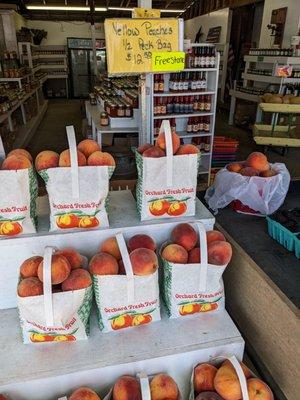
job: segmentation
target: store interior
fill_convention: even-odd
[[[0,261],[0,271],[5,268],[0,284],[0,355],[8,366],[0,381],[0,400],[99,400],[92,394],[73,394],[77,387],[89,387],[105,400],[294,400],[300,392],[299,366],[300,248],[300,0],[80,0],[9,0],[0,4],[0,161],[15,149],[25,149],[35,161],[37,187],[29,195],[30,201],[36,189],[38,229],[26,232],[26,223],[23,233],[3,233],[6,218],[0,215],[0,254],[13,266],[7,273],[5,261]],[[196,174],[194,212],[183,218],[175,212],[168,215],[196,226],[200,220],[207,232],[217,228],[232,247],[232,258],[224,274],[227,310],[214,314],[200,312],[199,318],[167,318],[168,304],[161,320],[147,325],[103,334],[105,324],[93,308],[90,338],[77,342],[76,334],[84,336],[82,326],[67,331],[76,343],[26,345],[22,343],[17,311],[16,289],[20,265],[25,258],[41,255],[47,245],[56,248],[73,247],[88,260],[99,251],[99,243],[121,232],[127,240],[135,234],[144,233],[152,236],[161,247],[171,236],[177,219],[166,219],[155,209],[151,218],[143,218],[140,203],[141,146],[149,143],[149,149],[157,148],[165,124],[178,136],[178,149],[191,144],[200,156]],[[69,126],[74,126],[76,144],[88,139],[98,143],[98,149],[113,158],[114,164],[90,164],[88,155],[82,165],[76,155],[77,165],[104,166],[106,173],[93,182],[85,182],[89,191],[104,186],[111,200],[101,199],[104,209],[87,216],[90,231],[79,223],[76,230],[55,231],[51,218],[64,201],[60,199],[55,187],[48,189],[53,175],[44,173],[38,159],[41,152],[54,152],[58,156],[71,146]],[[140,9],[145,21],[171,20],[177,31],[176,51],[184,52],[184,65],[179,69],[148,71],[136,62],[133,72],[124,70],[123,50],[114,44],[118,22],[122,23],[124,37],[136,34],[130,24],[141,22]],[[243,388],[237,396],[218,391],[216,384],[205,391],[215,393],[201,396],[194,386],[195,365],[232,355],[250,367],[252,379],[258,377],[273,390],[250,398]],[[263,212],[235,197],[214,203],[216,195],[226,196],[220,177],[229,165],[240,165],[239,172],[250,167],[245,160],[254,152],[263,153],[269,166],[282,166],[272,175],[246,170],[244,178],[279,179],[276,187],[260,188],[258,192],[268,212]],[[153,382],[159,371],[174,377],[180,391],[156,396]],[[126,394],[125,382],[120,383],[125,394],[116,395],[118,380],[123,375],[137,376],[142,388],[142,397]],[[0,175],[0,209],[3,214],[10,203],[4,200],[7,181]],[[74,177],[72,151],[67,165],[70,175],[61,175],[60,184],[67,176],[73,190]],[[281,222],[290,236],[275,237],[271,226]],[[144,41],[140,46],[148,63],[151,46]],[[106,222],[106,227],[92,225],[98,212]],[[128,49],[126,63],[131,55],[130,38],[118,43]],[[173,143],[171,137],[164,142],[163,155],[168,159],[168,146]],[[144,372],[151,377],[149,388],[143,389]],[[100,290],[92,277],[97,307]],[[276,190],[281,191],[275,208],[271,199]],[[179,167],[178,175],[186,173],[186,180],[192,179],[193,170],[182,172]],[[147,202],[153,205],[158,192],[153,191]],[[30,335],[37,335],[41,327],[37,322]],[[62,199],[69,196],[68,189],[62,189]],[[26,324],[23,319],[21,326],[24,341]],[[123,265],[124,275],[128,276],[128,267]],[[188,204],[188,195],[179,205]],[[239,190],[246,192],[245,187],[241,183]],[[244,387],[240,376],[237,382]]]

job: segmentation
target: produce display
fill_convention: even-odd
[[[232,256],[232,249],[222,233],[214,230],[206,233],[201,223],[197,223],[193,225],[186,223],[181,223],[172,230],[170,239],[171,243],[164,244],[161,250],[161,256],[163,264],[163,295],[169,317],[175,318],[192,314],[217,310],[224,309],[224,291],[222,279],[222,275]]]
[[[126,245],[123,235],[119,234],[115,237],[111,237],[102,242],[99,248],[99,252],[91,258],[89,265],[89,270],[92,276],[96,302],[98,310],[98,319],[100,330],[106,332],[137,326],[160,320],[160,311],[158,277],[158,259],[155,252],[156,248],[156,243],[150,236],[143,234],[138,234],[131,237]],[[132,277],[131,285],[128,286],[128,278]]]
[[[218,368],[209,363],[202,363],[197,365],[194,369],[192,383],[192,394],[191,399],[200,400],[239,400],[243,399],[240,381],[237,373],[232,363],[228,360],[225,360]],[[260,379],[254,377],[251,371],[243,363],[239,363],[246,379],[249,400],[256,400],[260,399],[269,400],[274,400],[273,394],[269,386]]]
[[[230,204],[236,211],[248,214],[265,215],[273,214],[283,203],[289,187],[290,179],[290,175],[284,163],[275,163],[271,164],[263,153],[257,152],[252,152],[245,161],[231,163],[217,173],[214,181],[211,187],[207,189],[205,199],[211,209],[215,211],[220,208],[223,208]]]
[[[288,104],[300,104],[300,96],[296,96],[292,94],[282,95],[279,94],[265,93],[262,97],[263,102],[267,103]]]
[[[75,141],[75,132],[72,131],[71,140],[73,146],[68,149],[63,151],[60,155],[54,151],[45,150],[38,154],[35,160],[35,167],[45,182],[49,198],[50,208],[50,231],[56,231],[70,229],[95,229],[109,226],[107,210],[107,198],[109,190],[109,180],[113,173],[115,166],[115,160],[108,152],[102,152],[100,147],[96,141],[90,139],[86,139],[80,142],[76,148]],[[76,171],[71,167],[71,151],[77,160]]]
[[[36,232],[36,206],[35,202],[37,197],[37,179],[32,164],[32,157],[25,149],[14,149],[5,156],[1,151],[2,143],[0,137],[0,181],[1,193],[6,193],[0,197],[0,238],[1,238]]]
[[[136,191],[138,211],[142,220],[150,220],[156,218],[172,218],[180,216],[190,216],[195,214],[195,206],[198,170],[200,162],[200,151],[195,145],[189,144],[181,145],[179,136],[174,132],[172,132],[169,120],[164,120],[161,125],[160,132],[156,140],[155,145],[146,144],[138,148],[136,152],[136,162],[138,173],[138,178]],[[168,135],[170,147],[167,149],[166,140],[166,135]]]
[[[226,167],[228,171],[238,173],[244,176],[259,176],[265,178],[271,177],[277,175],[277,171],[271,168],[266,156],[262,153],[258,152],[254,152],[250,154],[245,162],[237,162],[228,164]]]
[[[73,341],[87,338],[89,331],[89,317],[91,309],[93,293],[92,286],[92,281],[90,273],[85,269],[87,262],[86,258],[81,255],[73,248],[67,248],[59,250],[55,250],[51,248],[51,264],[44,266],[46,257],[38,256],[34,256],[27,259],[21,264],[20,269],[19,283],[17,288],[19,313],[23,336],[24,343],[35,343],[50,342]],[[44,297],[52,302],[53,310],[53,323],[49,325],[48,320],[49,316],[45,315],[44,302]],[[43,268],[50,268],[50,292],[45,291],[45,280],[46,273]]]

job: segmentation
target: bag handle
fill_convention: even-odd
[[[141,394],[142,400],[151,400],[151,394],[149,382],[149,379],[146,373],[144,372],[142,372],[138,374],[137,375],[140,381]]]
[[[3,161],[6,155],[2,139],[1,134],[0,136],[0,162]]]
[[[69,146],[71,165],[71,170],[72,190],[72,194],[73,198],[79,198],[79,172],[77,151],[76,138],[75,133],[74,126],[66,126],[67,136]]]
[[[165,136],[166,149],[167,169],[167,187],[171,187],[173,184],[173,154],[172,135],[171,128],[169,120],[163,120],[161,124],[160,130],[159,134],[164,132]]]
[[[199,291],[201,292],[205,292],[207,287],[207,279],[208,267],[207,246],[207,240],[206,231],[204,226],[200,221],[196,222],[196,223],[199,235],[200,258],[200,264],[199,285]]]
[[[242,368],[239,362],[236,357],[234,355],[227,357],[228,356],[223,356],[213,357],[209,360],[212,361],[222,359],[227,359],[232,365],[238,377],[241,389],[242,395],[242,400],[249,400],[249,397],[246,378]]]
[[[126,274],[127,282],[127,295],[128,301],[129,303],[133,303],[135,298],[134,291],[134,276],[130,259],[126,244],[122,233],[116,233],[116,238],[122,258]]]
[[[51,327],[54,325],[53,310],[52,292],[51,271],[51,264],[53,252],[56,249],[53,247],[47,246],[44,251],[43,266],[43,289],[44,297],[43,295],[44,303],[44,309],[46,324],[47,327]]]

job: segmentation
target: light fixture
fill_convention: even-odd
[[[161,9],[160,12],[163,13],[181,13],[185,11],[184,9]]]
[[[34,5],[29,5],[25,7],[29,10],[37,10],[56,11],[85,11],[89,12],[90,11],[90,7],[80,6],[62,6],[46,5],[42,6]],[[96,11],[107,11],[107,8],[105,7],[98,7],[97,6]]]
[[[133,11],[133,8],[117,7],[108,7],[108,10],[122,11],[126,11],[131,12]]]
[[[25,7],[29,10],[36,10],[57,11],[84,11],[88,12],[90,11],[90,7],[86,6],[72,6],[66,5],[62,6],[50,5],[28,5]],[[95,11],[97,12],[114,11],[123,11],[132,12],[134,8],[116,7],[95,7]],[[178,9],[161,9],[160,12],[163,13],[180,13],[184,12],[184,10]]]
[[[133,10],[133,8],[119,7],[108,7],[108,10],[123,11],[132,12]],[[161,9],[160,12],[163,13],[180,13],[184,11],[185,10],[177,9]],[[97,10],[97,8],[94,9]]]

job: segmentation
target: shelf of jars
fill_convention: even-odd
[[[172,130],[178,134],[184,143],[193,143],[200,149],[201,153],[202,164],[199,175],[206,175],[205,179],[208,186],[209,180],[213,139],[215,122],[220,56],[216,51],[214,45],[192,44],[190,48],[186,50],[186,65],[183,71],[176,73],[155,74],[151,76],[151,135],[150,139],[153,144],[159,131],[162,120],[169,118]]]
[[[47,74],[42,78],[41,83],[42,84],[51,79],[61,79],[65,81],[64,88],[67,98],[68,96],[68,69],[66,48],[63,46],[32,46],[32,44],[27,42],[19,42],[19,52],[22,64],[23,63],[31,69],[31,73],[35,75],[41,71]]]
[[[255,103],[260,103],[260,96],[264,94],[267,91],[285,93],[289,85],[297,86],[300,82],[300,57],[293,54],[293,49],[250,49],[249,55],[244,56],[245,66],[245,70],[242,74],[243,81],[242,86],[238,87],[235,83],[234,89],[230,91],[231,100],[229,118],[229,125],[233,124],[236,105],[236,100],[240,99]],[[285,78],[275,76],[275,66],[281,64],[283,65],[290,64],[293,68],[291,77]],[[275,86],[270,88],[270,84]]]

